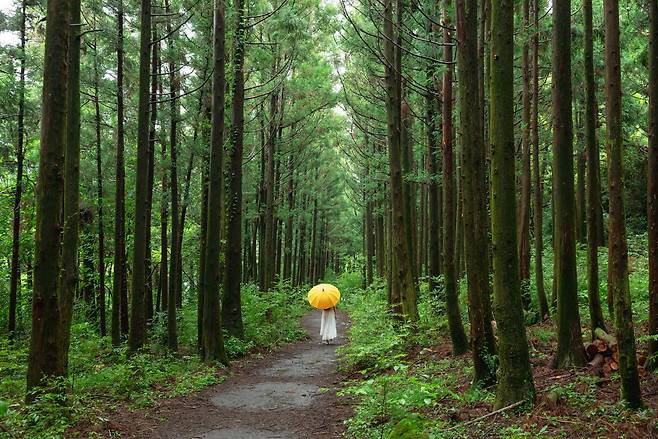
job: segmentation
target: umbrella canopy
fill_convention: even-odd
[[[318,309],[326,309],[334,307],[339,301],[341,296],[339,290],[334,286],[330,284],[320,284],[313,287],[308,294],[308,302],[314,307]]]

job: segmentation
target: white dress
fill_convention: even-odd
[[[332,307],[331,309],[322,311],[320,334],[322,338],[322,341],[331,341],[337,337],[336,322],[335,310]]]

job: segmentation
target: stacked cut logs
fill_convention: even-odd
[[[589,361],[588,365],[594,373],[600,376],[608,376],[612,372],[619,370],[619,353],[617,339],[612,335],[599,328],[594,331],[595,340],[585,345],[585,348]],[[638,358],[639,368],[639,372],[642,377],[645,374],[644,365],[645,356],[639,354]]]

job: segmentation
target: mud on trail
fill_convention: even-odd
[[[341,378],[336,369],[336,348],[345,342],[347,319],[344,313],[337,314],[338,339],[331,345],[322,344],[319,337],[319,313],[308,313],[301,319],[301,325],[309,334],[306,340],[286,346],[260,359],[247,359],[239,363],[224,382],[192,395],[165,400],[144,411],[117,414],[111,421],[113,433],[129,438],[206,439],[287,439],[332,438],[340,437],[343,430],[343,420],[351,415],[351,406],[340,402],[336,395],[336,390]]]

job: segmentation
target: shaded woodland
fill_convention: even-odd
[[[468,435],[472,419],[424,413],[446,405],[443,394],[468,398],[476,391],[488,409],[528,413],[570,398],[544,382],[544,369],[598,388],[610,384],[625,414],[616,433],[655,430],[655,420],[658,354],[658,8],[656,0],[623,3],[616,0],[446,0],[431,2],[395,0],[151,1],[19,0],[0,4],[0,250],[0,365],[7,373],[0,386],[0,424],[26,435],[39,431],[60,435],[80,419],[59,410],[29,422],[30,415],[72,399],[81,403],[139,362],[142,376],[153,366],[170,361],[167,374],[190,392],[216,382],[214,371],[259,348],[269,349],[302,337],[296,322],[305,311],[305,292],[320,281],[335,282],[344,294],[353,325],[343,357],[344,370],[361,373],[361,384],[345,383],[345,392],[359,395],[346,435],[404,437],[398,428]],[[469,385],[452,391],[447,379],[415,404],[391,400],[391,409],[377,415],[375,393],[386,399],[389,374],[434,361],[421,356],[428,349],[465,366],[460,379]],[[410,371],[399,378],[408,386],[418,378]],[[541,429],[526,422],[522,431],[535,436]]]

